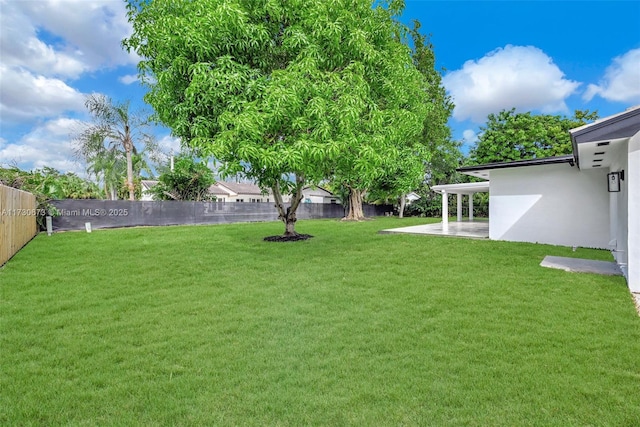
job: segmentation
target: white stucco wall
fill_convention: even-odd
[[[517,241],[608,249],[610,237],[609,208],[609,195],[607,191],[607,170],[580,171],[577,167],[571,167],[568,163],[491,170],[491,177],[489,209],[490,229],[490,238],[496,240]]]
[[[634,135],[630,140],[628,144],[628,163],[625,169],[625,180],[628,191],[628,210],[627,214],[628,234],[628,284],[631,291],[640,293],[640,132]]]
[[[626,276],[626,271],[628,256],[628,179],[620,180],[620,192],[613,192],[609,193],[610,203],[610,221],[611,225],[610,229],[611,247],[614,258],[621,266]],[[628,153],[628,144],[625,140],[609,150],[612,157],[609,172],[625,170],[625,174],[627,173]]]
[[[303,203],[320,203],[320,204],[324,203],[324,197],[315,195],[304,195],[303,193]]]

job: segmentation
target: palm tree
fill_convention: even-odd
[[[116,200],[119,188],[121,184],[121,177],[126,173],[126,160],[122,152],[109,148],[104,149],[87,159],[88,166],[87,171],[90,175],[94,175],[97,181],[102,183],[106,199]]]
[[[126,182],[129,194],[129,200],[135,200],[134,173],[134,164],[133,157],[136,153],[134,141],[140,142],[151,151],[155,150],[156,145],[152,135],[143,131],[148,125],[148,121],[139,113],[133,113],[129,111],[130,101],[115,103],[109,98],[101,94],[91,94],[86,98],[85,105],[94,119],[93,123],[87,126],[75,137],[76,147],[76,153],[90,165],[89,169],[98,177],[101,174],[105,184],[105,193],[110,188],[113,196],[114,174],[118,172],[118,160],[122,153],[126,162]]]

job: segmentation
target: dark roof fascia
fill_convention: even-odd
[[[455,169],[459,172],[470,172],[482,170],[500,169],[542,165],[565,163],[570,163],[573,167],[574,161],[574,155],[566,155],[564,156],[560,156],[525,160],[521,160],[509,162],[502,162],[462,167]]]
[[[572,139],[576,139],[578,143],[587,142],[598,141],[604,132],[598,132],[605,128],[611,127],[614,129],[606,134],[606,139],[624,138],[632,136],[637,132],[640,127],[640,121],[631,120],[636,116],[640,116],[640,106],[598,121],[570,130],[569,129]],[[596,134],[591,138],[579,138],[587,134]],[[620,135],[611,136],[608,134],[618,131]],[[624,122],[629,121],[629,123]]]
[[[580,127],[575,129],[569,130],[574,156],[579,167],[578,144],[588,142],[629,137],[633,135],[640,130],[640,120],[634,120],[635,116],[640,116],[640,107],[636,107],[626,111]]]

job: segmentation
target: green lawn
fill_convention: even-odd
[[[261,237],[283,232],[280,223],[126,229],[39,235],[0,270],[0,425],[118,425],[395,426],[399,425],[470,426],[640,426],[640,322],[623,278],[571,273],[538,267],[544,255],[610,259],[608,252],[539,245],[421,236],[376,234],[379,229],[423,223],[424,219],[381,218],[360,223],[345,223],[331,220],[298,222],[298,231],[316,236],[311,240],[292,243],[267,243]]]

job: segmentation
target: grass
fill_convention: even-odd
[[[426,220],[383,218],[365,222],[299,221],[298,231],[316,236],[311,240],[292,243],[263,243],[262,237],[283,232],[279,223],[127,229],[39,235],[0,270],[0,425],[251,425],[292,426],[306,425],[597,426],[636,426],[640,424],[640,322],[623,279],[542,268],[538,266],[545,254],[610,260],[608,252],[541,245],[407,235],[379,235],[379,229],[422,223]]]

